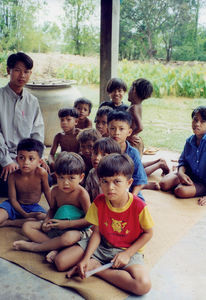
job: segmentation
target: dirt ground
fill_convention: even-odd
[[[42,80],[40,79],[48,80],[55,77],[57,69],[68,65],[72,63],[73,64],[81,65],[88,64],[94,65],[99,63],[99,58],[97,57],[85,57],[77,55],[64,54],[58,53],[28,53],[29,56],[31,56],[34,62],[34,66],[33,70],[32,79],[33,81]]]

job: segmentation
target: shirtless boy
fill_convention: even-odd
[[[44,145],[40,141],[30,138],[21,140],[17,147],[17,158],[16,158],[19,168],[9,175],[8,183],[9,189],[9,199],[0,204],[0,226],[21,226],[26,221],[30,219],[41,220],[45,218],[46,214],[46,210],[37,203],[40,201],[42,191],[50,205],[50,189],[48,183],[48,174],[46,170],[40,167],[41,159],[44,149]]]
[[[74,153],[61,152],[58,156],[55,162],[55,171],[57,179],[57,185],[52,188],[51,195],[51,205],[46,218],[43,223],[39,222],[26,222],[23,226],[23,232],[32,242],[22,241],[18,241],[14,242],[14,248],[17,250],[25,250],[35,252],[40,252],[51,251],[46,258],[49,263],[55,261],[55,257],[62,256],[61,251],[58,255],[58,250],[72,245],[81,239],[81,238],[89,236],[90,232],[88,228],[89,223],[84,218],[85,215],[90,205],[89,193],[79,184],[84,177],[84,170],[85,166],[82,158],[78,154]]]

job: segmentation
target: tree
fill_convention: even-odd
[[[67,45],[63,48],[67,51],[75,54],[76,55],[84,55],[90,51],[97,49],[99,44],[99,36],[98,38],[99,29],[92,25],[91,20],[95,18],[95,9],[97,2],[96,0],[64,0],[64,6],[65,16],[63,24],[64,32],[64,40]]]
[[[16,51],[22,50],[27,51],[34,50],[30,47],[34,42],[34,37],[38,38],[36,33],[38,32],[37,28],[35,27],[35,23],[38,12],[44,3],[42,0],[1,0],[0,9],[0,27],[1,31],[0,34],[1,42],[1,46],[0,46],[2,50],[18,50]]]

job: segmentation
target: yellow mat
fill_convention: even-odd
[[[143,194],[147,202],[150,211],[155,222],[154,235],[152,239],[145,248],[145,262],[151,269],[161,257],[172,246],[199,220],[206,214],[206,207],[201,207],[197,205],[197,198],[189,199],[177,199],[172,194],[159,191],[143,190]],[[100,279],[95,277],[91,277],[83,281],[79,278],[69,280],[65,278],[65,272],[57,272],[53,266],[44,261],[44,255],[28,252],[16,251],[12,249],[12,244],[14,240],[22,239],[21,230],[17,228],[0,228],[0,237],[1,241],[0,252],[0,257],[13,262],[19,265],[34,274],[50,281],[58,285],[66,287],[71,287],[75,289],[86,299],[92,300],[115,299],[124,299],[129,295]],[[98,291],[105,291],[102,294]]]

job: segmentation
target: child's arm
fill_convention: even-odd
[[[39,216],[40,212],[33,212],[27,213],[21,206],[17,199],[15,179],[15,173],[13,173],[9,175],[8,182],[8,188],[9,200],[11,203],[11,204],[16,211],[20,213],[23,218],[38,218],[38,214]]]
[[[87,126],[85,127],[89,128],[92,128],[92,122],[88,117],[87,120]]]
[[[46,170],[42,168],[39,168],[39,170],[41,178],[42,191],[44,194],[47,201],[49,205],[50,208],[51,206],[51,192],[48,182],[48,174]]]
[[[52,146],[50,152],[48,159],[49,161],[49,163],[53,168],[54,166],[55,157],[54,157],[59,144],[59,134],[57,134],[54,138]]]
[[[51,229],[49,221],[52,219],[57,209],[56,192],[56,187],[54,187],[50,193],[51,193],[49,205],[50,207],[44,220],[42,224],[42,231],[47,232]]]
[[[139,105],[135,104],[137,105],[132,105],[130,108],[129,112],[131,113],[133,121],[132,124],[132,128],[133,130],[132,135],[137,134],[143,130],[143,127],[141,115],[141,104]]]
[[[153,233],[153,229],[151,228],[147,229],[144,229],[144,232],[138,238],[130,247],[125,250],[121,252],[116,255],[115,256],[112,261],[113,263],[113,268],[119,268],[123,267],[128,264],[131,257],[141,248],[152,238]]]

